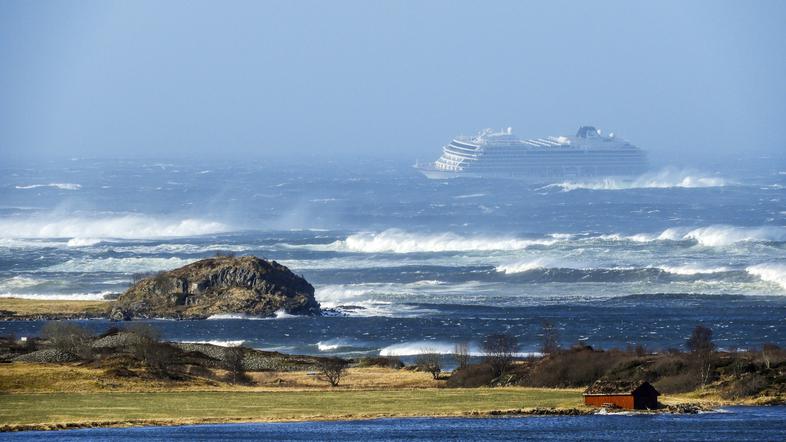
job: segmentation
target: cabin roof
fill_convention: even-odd
[[[615,380],[600,379],[596,381],[589,387],[585,390],[584,395],[625,395],[638,393],[652,393],[657,396],[659,393],[652,385],[645,381]]]

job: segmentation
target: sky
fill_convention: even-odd
[[[452,136],[511,126],[519,136],[571,135],[579,125],[597,125],[663,157],[741,152],[764,155],[786,151],[786,1],[500,1],[478,2],[446,1],[14,1],[0,1],[0,160],[54,157],[142,157],[239,159],[305,155],[434,159]]]

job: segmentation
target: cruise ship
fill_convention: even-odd
[[[543,138],[522,139],[515,136],[510,128],[501,131],[485,130],[473,137],[457,137],[444,147],[441,157],[433,162],[425,164],[416,163],[415,167],[427,177],[433,179],[446,179],[460,177],[485,178],[515,178],[537,183],[552,183],[556,181],[606,177],[622,178],[639,175],[648,169],[646,153],[639,148],[611,133],[606,135],[591,125],[579,128],[575,136],[550,136]]]

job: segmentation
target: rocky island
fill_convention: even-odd
[[[125,320],[137,318],[157,318],[202,319],[219,314],[239,314],[251,316],[272,316],[279,311],[298,315],[319,315],[320,307],[314,296],[314,287],[303,278],[275,261],[268,261],[252,256],[233,257],[219,256],[198,261],[177,269],[160,273],[136,282],[114,302],[108,317],[115,320]]]

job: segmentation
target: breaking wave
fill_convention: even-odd
[[[667,229],[660,234],[656,239],[661,240],[691,240],[696,242],[700,245],[712,247],[725,246],[743,242],[775,242],[786,241],[786,227],[765,226],[761,227],[745,227],[725,225],[713,225],[710,226],[691,229],[683,228],[673,228]]]
[[[538,245],[551,245],[558,241],[554,238],[542,239],[528,239],[482,236],[467,237],[448,232],[435,234],[426,234],[412,233],[397,229],[389,229],[378,233],[359,233],[348,236],[345,240],[340,240],[328,245],[328,249],[366,253],[426,253],[433,252],[468,251],[519,250]]]
[[[500,265],[495,268],[497,272],[509,274],[520,273],[526,272],[537,269],[543,269],[551,266],[553,262],[542,258],[533,260],[514,262],[516,263],[504,264]]]
[[[333,338],[324,341],[320,341],[316,344],[317,348],[320,352],[333,352],[339,349],[348,349],[359,348],[359,343],[350,339]]]
[[[44,269],[45,271],[58,272],[105,272],[128,273],[140,273],[153,271],[168,270],[183,266],[192,261],[175,257],[166,258],[138,257],[118,258],[110,257],[97,259],[83,258],[71,259],[62,263],[51,266]]]
[[[85,245],[82,243],[95,241],[100,238],[140,239],[194,236],[226,232],[229,228],[224,224],[213,221],[189,218],[183,219],[171,219],[134,215],[97,218],[82,218],[76,217],[53,219],[34,218],[22,219],[0,219],[0,235],[4,238],[77,238],[76,245]]]
[[[278,319],[299,318],[300,316],[289,314],[282,309],[275,312],[273,317],[256,316],[250,315],[243,313],[225,313],[212,315],[207,318],[209,320],[265,320]]]
[[[22,276],[15,276],[10,278],[0,281],[0,292],[17,290],[29,288],[41,285],[46,283],[48,281]]]
[[[24,190],[28,189],[43,188],[53,188],[63,190],[77,190],[81,189],[81,185],[73,183],[50,183],[48,184],[42,184],[22,185],[18,185],[14,187],[17,189]]]
[[[657,233],[624,234],[620,233],[600,234],[582,234],[552,233],[536,238],[523,238],[511,236],[464,236],[449,232],[439,233],[415,233],[397,229],[389,229],[378,233],[366,232],[349,235],[343,240],[338,240],[328,244],[311,244],[299,245],[277,244],[286,248],[304,248],[312,250],[363,253],[388,253],[401,254],[416,253],[518,251],[538,247],[547,247],[565,245],[578,245],[600,241],[613,242],[628,242],[643,243],[661,241],[691,241],[703,246],[714,247],[725,246],[745,242],[786,242],[786,226],[768,226],[750,227],[726,225],[711,225],[702,227],[679,227],[669,228]],[[523,266],[540,264],[523,262]]]
[[[180,343],[187,344],[209,344],[217,346],[226,347],[237,347],[241,346],[246,342],[243,340],[186,340],[184,341],[179,341]]]
[[[691,265],[669,266],[665,265],[659,267],[662,271],[678,275],[684,275],[688,276],[705,274],[722,273],[732,271],[732,269],[725,267],[703,267],[695,265]]]
[[[749,274],[759,277],[763,281],[774,283],[778,285],[786,291],[786,264],[774,264],[768,263],[766,264],[760,264],[747,267],[746,270]]]
[[[389,345],[380,350],[380,356],[411,356],[423,354],[430,354],[451,355],[455,353],[455,344],[446,342],[428,341],[413,341]],[[483,356],[484,354],[477,344],[471,343],[469,346],[469,356]],[[543,356],[538,352],[518,352],[513,355],[519,357]]]
[[[595,181],[577,182],[568,181],[543,187],[546,188],[558,188],[566,192],[580,189],[593,190],[621,190],[645,188],[693,188],[722,187],[728,185],[727,181],[721,177],[708,176],[692,171],[667,169],[654,173],[644,174],[632,180],[625,180],[609,178]]]
[[[104,300],[106,296],[113,293],[105,290],[104,292],[92,293],[0,293],[0,298],[14,298],[36,300],[69,300],[73,301],[80,300]]]

